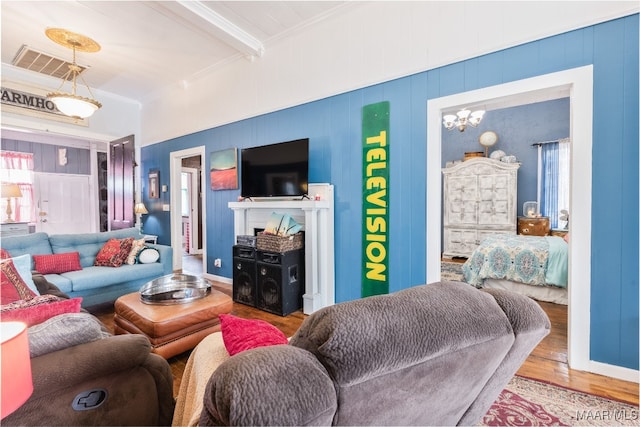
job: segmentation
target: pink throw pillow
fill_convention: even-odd
[[[11,256],[9,252],[5,249],[4,248],[0,248],[0,260],[8,259],[12,257]]]
[[[221,322],[221,330],[224,344],[228,353],[232,356],[246,350],[266,346],[284,344],[288,344],[287,337],[279,329],[265,321],[254,319],[245,319],[227,314],[220,314],[219,318]]]
[[[69,253],[64,253],[45,255],[33,255],[33,259],[35,264],[35,270],[42,274],[58,274],[73,271],[83,270],[80,263],[79,252],[67,252]]]
[[[97,255],[94,264],[96,266],[120,267],[126,260],[131,250],[134,239],[135,238],[131,237],[130,238],[118,239],[111,239],[106,242]]]
[[[11,304],[3,305],[0,312],[3,321],[18,321],[26,323],[29,327],[43,322],[54,316],[67,313],[80,313],[82,298],[64,299],[60,299],[52,295],[41,295],[28,300],[17,301]]]
[[[35,297],[36,295],[28,286],[21,277],[11,259],[7,259],[0,262],[0,304],[4,305],[19,300],[29,300]],[[4,317],[2,320],[5,321]]]

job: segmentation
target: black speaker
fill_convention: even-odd
[[[302,296],[304,288],[304,253],[302,249],[280,253],[257,251],[257,296],[256,307],[265,311],[284,316],[302,308]]]
[[[236,244],[233,248],[233,301],[255,307],[256,305],[256,253],[255,248],[237,245]]]

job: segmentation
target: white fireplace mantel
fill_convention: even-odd
[[[312,199],[308,200],[279,200],[265,199],[253,201],[247,200],[236,202],[231,202],[227,205],[234,211],[234,242],[238,235],[254,235],[255,229],[264,229],[269,218],[273,212],[282,213],[287,213],[302,226],[305,233],[305,291],[303,297],[303,312],[308,315],[323,307],[335,304],[334,243],[334,208],[333,185],[329,184],[309,184],[309,193]]]

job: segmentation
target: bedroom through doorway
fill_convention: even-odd
[[[570,98],[570,138],[574,143],[571,151],[570,212],[575,213],[571,219],[572,229],[582,230],[571,238],[569,245],[568,291],[571,310],[568,310],[567,357],[570,368],[594,372],[600,368],[590,363],[589,356],[591,275],[591,167],[593,80],[593,66],[586,66],[433,99],[427,101],[427,198],[426,227],[428,239],[426,245],[427,282],[438,281],[441,275],[442,231],[442,131],[442,115],[468,106],[490,110],[527,104],[565,97]]]

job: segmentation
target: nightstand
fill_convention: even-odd
[[[150,243],[157,244],[157,240],[158,236],[156,235],[144,235],[144,240],[146,243]]]
[[[563,238],[568,234],[569,230],[567,229],[553,229],[550,231],[550,235],[553,236],[563,237]]]
[[[540,236],[544,236],[549,235],[550,229],[550,223],[548,217],[518,217],[518,223],[517,230],[518,234],[523,235]]]

